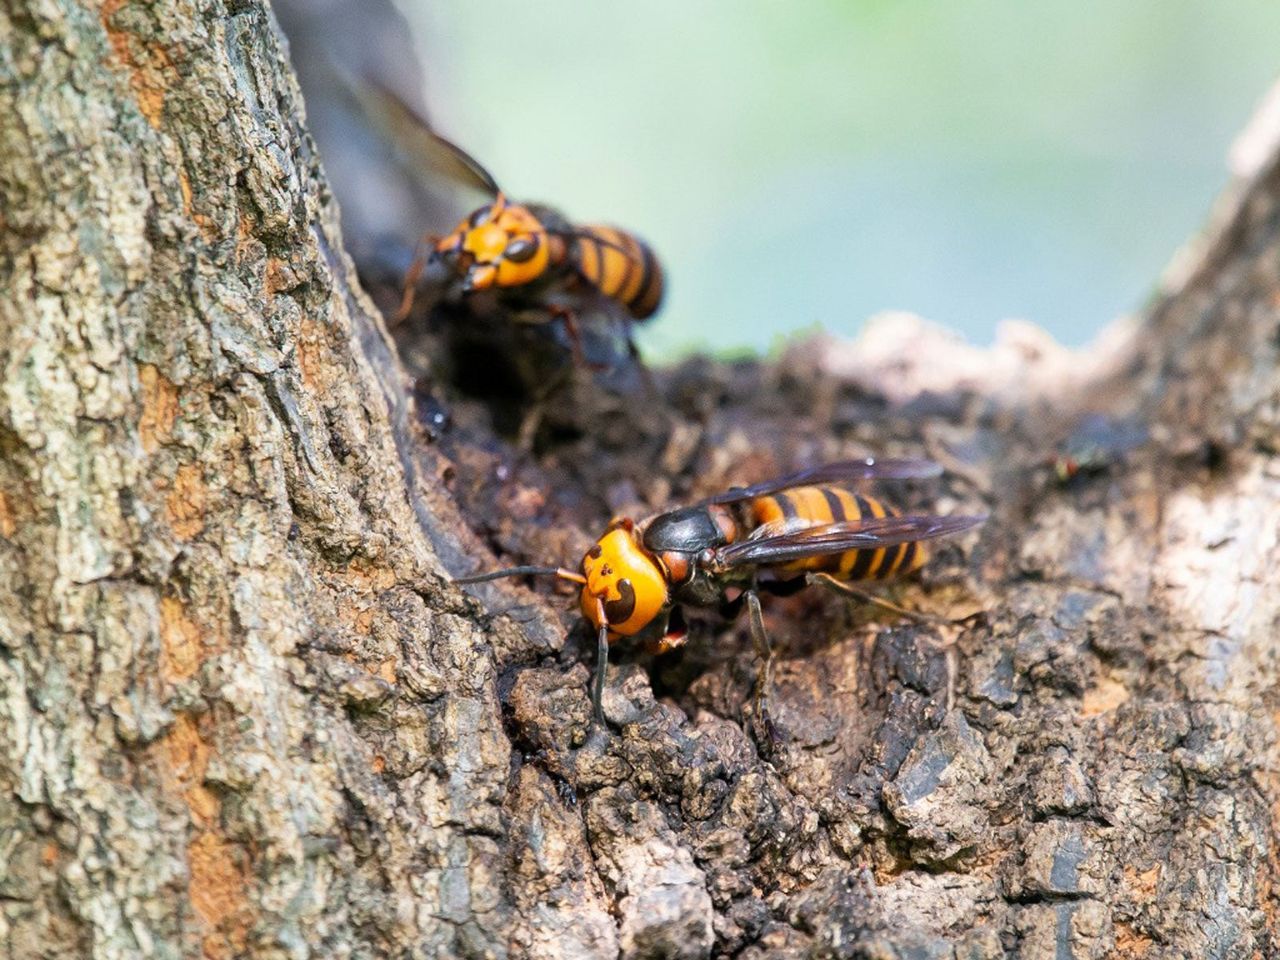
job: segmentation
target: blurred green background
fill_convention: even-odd
[[[781,337],[817,325],[850,336],[876,311],[906,308],[988,343],[999,319],[1033,319],[1067,344],[1082,344],[1113,317],[1140,307],[1175,249],[1197,229],[1226,177],[1225,153],[1280,67],[1280,4],[1276,0],[1080,2],[1003,0],[787,3],[776,0],[651,0],[643,4],[497,0],[420,5],[405,0],[404,8],[422,44],[430,102],[437,125],[483,160],[514,197],[551,202],[579,221],[616,222],[651,240],[667,267],[671,283],[665,309],[641,334],[646,353],[667,358],[696,346],[720,353],[774,347]]]

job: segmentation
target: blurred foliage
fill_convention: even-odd
[[[405,11],[422,39],[430,101],[440,128],[477,153],[515,196],[552,202],[580,221],[616,221],[653,241],[672,277],[667,308],[642,336],[644,349],[667,357],[696,345],[716,349],[767,348],[780,334],[819,324],[848,335],[879,309],[909,309],[986,342],[1002,317],[1033,319],[1070,344],[1083,343],[1112,317],[1139,307],[1172,251],[1196,229],[1226,178],[1225,151],[1276,73],[1280,7],[1274,0],[1134,0],[1121,4],[1089,0],[781,3],[776,0],[657,0],[638,5],[560,1],[423,4],[404,0]]]

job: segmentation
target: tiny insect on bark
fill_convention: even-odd
[[[551,575],[581,585],[580,612],[598,633],[598,658],[592,693],[595,719],[603,725],[602,698],[610,643],[623,637],[641,639],[657,652],[673,649],[686,641],[682,618],[674,616],[682,605],[718,608],[731,617],[746,605],[754,645],[760,658],[755,691],[757,714],[770,730],[767,703],[772,649],[762,619],[759,592],[787,593],[813,582],[841,590],[848,581],[877,580],[918,570],[927,559],[926,541],[970,529],[986,519],[980,516],[901,515],[879,500],[847,490],[842,484],[874,479],[920,479],[940,476],[942,468],[928,460],[868,458],[831,463],[744,488],[735,488],[695,504],[638,520],[615,518],[583,558],[577,572],[563,567],[519,566],[455,579],[454,583],[469,584],[520,575]]]

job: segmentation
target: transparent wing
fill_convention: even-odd
[[[843,553],[853,549],[873,549],[941,537],[972,528],[986,520],[984,516],[963,516],[908,515],[865,519],[817,526],[775,536],[744,540],[718,548],[713,564],[728,568],[748,565],[773,566],[814,557]]]
[[[943,468],[934,462],[922,459],[888,459],[864,458],[855,460],[840,461],[806,469],[786,476],[743,488],[735,488],[702,501],[711,504],[725,504],[764,496],[800,485],[831,483],[875,479],[925,479],[939,477]]]
[[[383,132],[388,142],[398,145],[405,156],[422,174],[447,179],[462,186],[479,190],[492,197],[500,192],[496,181],[486,168],[464,150],[432,129],[428,121],[394,92],[373,79],[346,77],[346,84],[373,124]]]

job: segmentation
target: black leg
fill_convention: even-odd
[[[603,728],[605,724],[602,703],[608,660],[609,641],[607,625],[602,624],[598,632],[598,652],[597,667],[593,685],[593,704],[595,721]]]
[[[759,598],[756,591],[753,587],[745,592],[753,644],[760,661],[758,669],[754,698],[756,716],[770,744],[776,743],[780,739],[772,722],[769,707],[771,680],[772,650],[764,624]]]
[[[633,335],[633,321],[629,315],[624,318],[624,333],[629,359],[637,369],[647,396],[651,400],[656,400],[660,397],[657,386],[650,371],[644,363]]]

